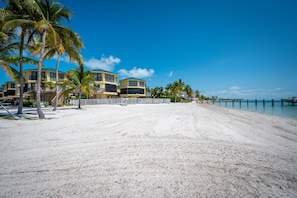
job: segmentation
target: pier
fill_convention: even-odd
[[[291,97],[291,98],[276,100],[273,99],[269,100],[264,100],[266,99],[260,100],[256,100],[258,99],[253,100],[235,99],[221,99],[211,100],[207,100],[207,103],[212,102],[214,105],[214,103],[218,103],[220,105],[221,103],[225,104],[226,107],[228,103],[231,103],[233,107],[235,103],[238,103],[240,107],[241,107],[243,103],[249,106],[249,103],[253,103],[256,106],[258,106],[258,104],[262,104],[263,106],[268,105],[274,106],[276,102],[277,103],[282,105],[280,106],[289,105],[293,105],[297,104],[297,97]]]
[[[289,104],[294,105],[297,103],[297,96],[292,97],[287,99],[281,99],[281,100],[282,106],[284,102],[285,102]]]

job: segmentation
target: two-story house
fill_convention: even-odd
[[[135,78],[128,78],[126,79],[120,80],[120,96],[126,98],[131,98],[146,97],[146,81],[141,79]]]
[[[47,102],[49,102],[49,104],[52,104],[54,98],[56,93],[55,89],[56,75],[55,70],[50,68],[46,68],[48,69],[42,69],[41,74],[41,100]],[[24,71],[24,76],[25,80],[24,87],[24,98],[35,98],[37,83],[37,69],[29,69]],[[65,80],[66,78],[66,73],[59,71],[58,76],[59,80]],[[63,97],[61,95],[61,93],[59,97]]]
[[[107,71],[101,70],[92,70],[91,72],[92,74],[95,78],[95,87],[97,88],[97,92],[94,93],[93,98],[107,98],[114,97],[118,96],[117,89],[118,75]]]
[[[55,91],[55,85],[56,77],[55,70],[53,69],[42,69],[41,76],[41,100],[47,102],[51,104],[56,92]],[[36,98],[37,76],[37,69],[29,69],[24,71],[24,89],[23,98],[26,99],[34,99]],[[2,91],[0,91],[0,100],[6,102],[13,102],[16,101],[17,103],[20,96],[20,84],[17,82],[6,82],[2,87]],[[62,72],[59,72],[59,80],[67,79],[66,78],[66,73]]]
[[[18,99],[19,97],[19,91],[20,93],[19,85],[12,81],[8,82],[7,82],[1,86],[0,95],[0,101],[4,102],[8,102],[12,103]]]

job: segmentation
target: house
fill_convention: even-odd
[[[141,79],[135,78],[129,78],[120,80],[120,85],[118,88],[118,75],[114,73],[108,71],[100,70],[92,70],[90,74],[94,76],[95,80],[94,86],[98,89],[90,98],[111,98],[116,97],[129,98],[150,97],[146,92],[146,81]],[[54,103],[56,95],[55,85],[56,79],[56,74],[54,69],[47,68],[49,69],[42,69],[41,76],[41,101],[48,102],[50,105]],[[36,99],[37,83],[37,69],[29,69],[24,71],[24,88],[23,99]],[[0,88],[0,101],[13,103],[15,100],[17,104],[20,94],[20,84],[13,82],[7,82]],[[64,100],[63,94],[63,88],[59,86],[58,98],[59,104],[62,105]],[[67,79],[66,73],[59,71],[59,80]],[[78,93],[73,93],[74,96]]]
[[[120,80],[120,96],[124,98],[131,98],[146,97],[146,81],[141,79],[135,78],[128,78],[126,79]]]
[[[118,95],[117,89],[118,75],[107,71],[101,70],[92,70],[91,73],[95,78],[95,84],[94,84],[97,89],[97,92],[94,93],[93,98],[106,98],[117,97]]]
[[[42,69],[41,76],[41,100],[50,103],[48,104],[52,104],[53,100],[55,97],[56,91],[55,93],[55,88],[56,74],[54,69]],[[24,87],[23,98],[26,99],[34,99],[36,98],[37,76],[37,69],[29,69],[24,71]],[[13,103],[13,102],[18,100],[20,96],[20,83],[16,82],[7,82],[2,86],[2,90],[0,93],[0,100],[2,101],[9,102]],[[67,79],[66,78],[66,73],[59,71],[59,80]],[[60,94],[59,97],[62,98],[62,94]]]
[[[0,101],[3,102],[7,102],[12,103],[18,99],[19,97],[19,85],[12,81],[8,82],[6,82],[6,83],[2,85],[0,92]]]

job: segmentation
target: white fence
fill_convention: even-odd
[[[153,104],[170,103],[170,99],[166,98],[108,98],[104,99],[81,99],[81,105],[89,105],[108,104],[116,104],[120,105],[137,104]],[[79,102],[78,99],[72,99],[71,101],[70,99],[70,104],[74,106],[77,106]]]

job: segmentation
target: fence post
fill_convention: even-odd
[[[274,99],[272,99],[272,106],[274,106]]]

